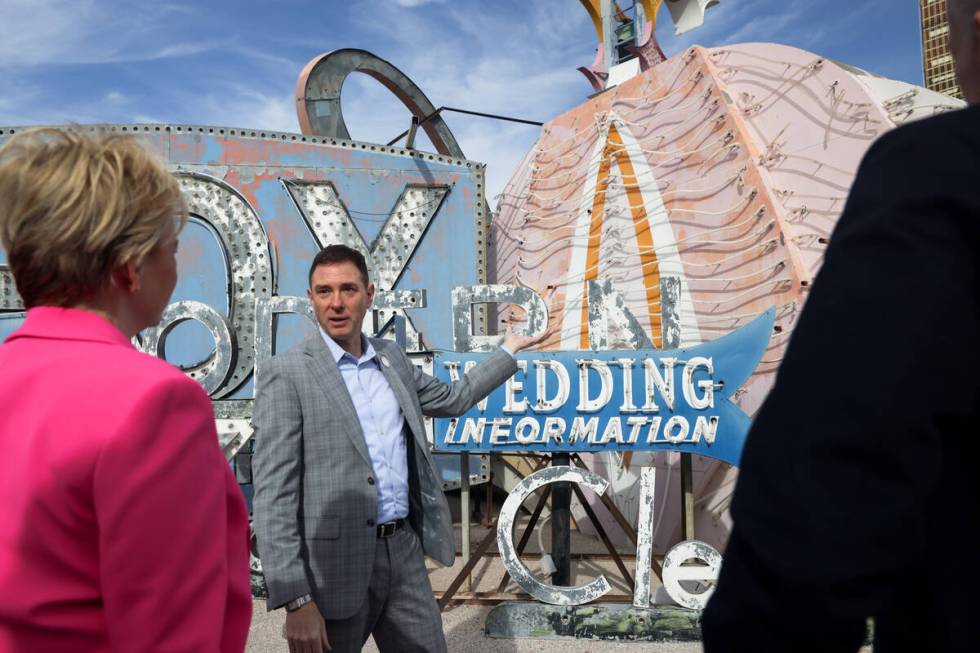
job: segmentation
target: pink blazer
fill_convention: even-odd
[[[246,506],[232,473],[219,450],[211,403],[199,385],[170,364],[136,350],[117,328],[94,314],[80,310],[40,307],[29,310],[25,323],[0,346],[0,653],[47,651],[70,652],[243,652],[251,616]]]

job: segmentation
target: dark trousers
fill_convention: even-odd
[[[376,544],[374,564],[365,603],[352,617],[341,620],[326,620],[327,634],[333,653],[353,653],[361,651],[369,636],[373,635],[381,653],[445,653],[447,649],[442,627],[442,619],[432,592],[419,540],[410,527],[404,527],[388,538],[379,538]]]

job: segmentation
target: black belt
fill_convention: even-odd
[[[391,536],[396,532],[404,527],[405,523],[405,519],[398,519],[377,525],[377,538],[386,538]]]

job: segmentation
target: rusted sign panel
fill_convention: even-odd
[[[364,252],[377,291],[373,314],[365,323],[366,332],[394,337],[394,316],[404,316],[406,348],[423,366],[432,364],[426,351],[453,348],[452,288],[486,283],[486,230],[483,164],[396,147],[268,131],[173,125],[102,125],[103,130],[135,134],[165,159],[178,177],[192,216],[181,235],[178,256],[179,282],[161,324],[140,334],[138,346],[178,365],[202,384],[214,401],[222,444],[229,458],[247,448],[256,363],[304,339],[315,327],[306,297],[309,264],[320,247],[341,242]],[[0,266],[0,339],[16,328],[24,316],[9,270]],[[0,142],[22,128],[0,128]],[[473,333],[486,333],[486,325],[477,320]],[[248,482],[248,471],[243,464],[239,479]]]

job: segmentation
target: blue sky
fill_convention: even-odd
[[[409,74],[434,103],[545,121],[582,102],[592,90],[576,68],[592,61],[596,44],[592,24],[578,0],[284,0],[277,2],[226,1],[137,3],[109,0],[0,0],[0,126],[68,122],[172,122],[299,131],[293,101],[295,79],[306,62],[324,51],[354,46],[372,51]],[[677,38],[666,10],[659,17],[658,36],[668,56],[695,44],[714,46],[738,42],[771,41],[789,44],[887,76],[916,84],[922,83],[916,0],[723,0],[708,12],[704,27]],[[488,194],[499,192],[536,136],[538,129],[451,114],[445,116],[468,158],[488,163]],[[407,127],[409,113],[373,79],[353,74],[344,86],[344,111],[353,139],[385,143]]]

